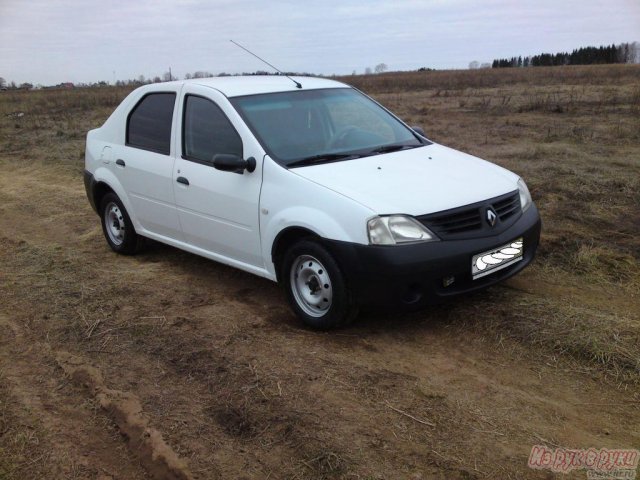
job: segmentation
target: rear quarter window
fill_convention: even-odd
[[[128,115],[126,137],[126,145],[167,155],[170,153],[171,130],[176,93],[162,92],[148,94],[140,100]]]

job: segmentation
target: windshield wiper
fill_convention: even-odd
[[[351,153],[325,153],[311,156],[296,160],[286,165],[288,167],[293,167],[306,166],[342,160],[359,158],[362,155]]]
[[[358,152],[359,153],[328,153],[315,155],[296,160],[288,164],[287,167],[293,167],[306,166],[342,160],[354,159],[374,155],[393,152],[423,146],[422,144],[418,145],[398,144],[391,144],[378,147],[371,150]]]
[[[389,153],[402,150],[420,147],[422,144],[418,145],[398,144],[389,144],[391,145],[386,145],[378,147],[367,152],[369,154],[378,154]]]

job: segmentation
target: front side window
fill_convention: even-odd
[[[128,116],[127,124],[126,145],[163,154],[169,155],[172,123],[176,93],[150,93],[141,99]]]
[[[183,124],[183,157],[186,159],[211,165],[213,158],[216,154],[232,154],[242,157],[243,153],[242,139],[221,109],[211,100],[196,95],[188,95],[185,100]]]
[[[294,91],[235,97],[230,99],[231,103],[245,120],[272,158],[286,166],[301,166],[311,161],[315,163],[356,158],[426,145],[431,143],[419,136],[370,98],[351,88],[326,89]]]

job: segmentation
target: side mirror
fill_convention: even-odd
[[[426,135],[424,131],[421,127],[417,126],[411,126],[412,130],[417,133],[421,136],[426,138]]]
[[[253,172],[256,167],[256,161],[254,157],[250,157],[244,161],[240,156],[233,154],[215,154],[212,160],[214,168],[219,170],[243,174],[245,169],[249,172]]]

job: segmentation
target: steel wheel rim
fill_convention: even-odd
[[[104,218],[106,232],[111,242],[118,246],[124,242],[125,230],[125,225],[123,215],[118,205],[113,202],[110,202],[105,209],[105,220]]]
[[[301,255],[293,263],[290,272],[290,282],[292,293],[299,307],[308,315],[314,317],[320,317],[327,313],[331,306],[333,297],[331,280],[325,267],[315,258],[309,255]]]

